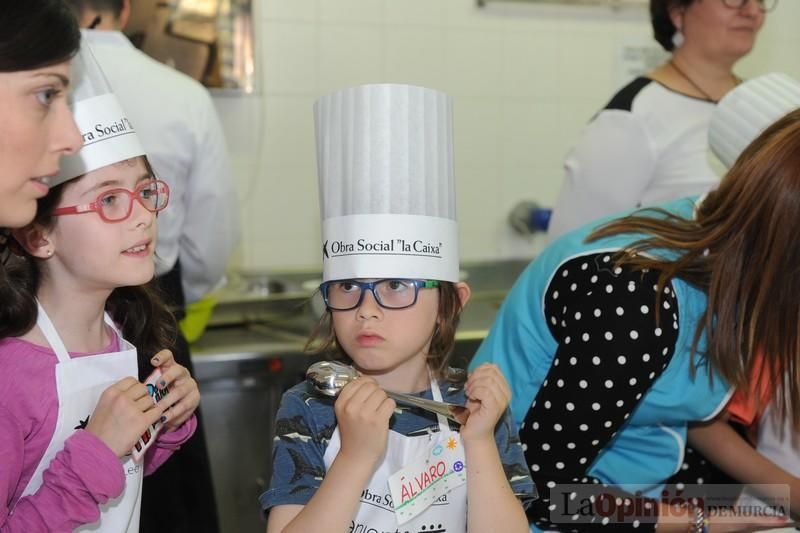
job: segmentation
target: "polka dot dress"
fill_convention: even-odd
[[[633,270],[625,267],[615,267],[610,253],[583,255],[568,261],[557,270],[546,291],[544,309],[549,328],[558,345],[551,367],[525,418],[520,434],[531,473],[542,497],[528,508],[529,519],[540,528],[570,530],[578,526],[581,531],[604,528],[642,530],[653,529],[654,518],[623,524],[598,521],[591,524],[552,523],[550,493],[552,488],[554,498],[564,498],[557,490],[557,484],[600,483],[587,474],[591,465],[628,419],[645,394],[670,361],[677,341],[679,315],[673,287],[666,284],[660,297],[657,292],[658,272]],[[619,492],[624,504],[625,493]],[[559,517],[566,523],[570,517]]]

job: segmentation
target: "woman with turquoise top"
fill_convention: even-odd
[[[667,506],[661,497],[665,482],[682,466],[687,439],[707,446],[710,433],[725,431],[724,408],[736,386],[746,391],[751,378],[770,386],[770,376],[792,375],[781,401],[785,413],[794,413],[793,428],[800,428],[800,266],[800,250],[795,229],[800,221],[800,109],[775,122],[746,149],[716,190],[703,197],[684,199],[585,227],[562,236],[543,251],[517,280],[471,365],[494,362],[509,380],[513,395],[511,409],[525,449],[526,459],[541,496],[527,511],[533,529],[577,530],[612,529],[684,531],[737,531],[744,525],[724,523],[701,505],[687,504],[678,511]],[[748,447],[720,439],[712,459],[740,465],[734,476],[743,483],[782,483],[792,488],[792,503],[800,506],[800,483]],[[601,513],[594,498],[583,510],[572,503],[602,487],[616,513]],[[764,354],[765,371],[754,372],[757,351]]]

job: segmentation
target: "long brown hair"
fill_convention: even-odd
[[[460,318],[462,307],[457,288],[454,283],[441,281],[439,285],[439,300],[437,318],[437,324],[432,337],[427,357],[428,366],[433,374],[437,379],[455,382],[462,381],[465,377],[464,373],[451,371],[449,364],[451,355],[455,345],[455,335]],[[332,322],[332,311],[326,310],[305,346],[306,351],[315,354],[332,354],[337,358],[351,364],[352,360],[344,351],[337,341]]]
[[[608,223],[591,234],[588,240],[626,233],[646,234],[623,251],[618,261],[639,268],[661,270],[660,286],[678,277],[708,294],[707,307],[695,330],[692,351],[694,357],[702,332],[707,334],[707,359],[727,382],[748,392],[757,354],[763,354],[765,363],[757,373],[757,385],[780,386],[776,402],[780,416],[785,416],[787,408],[791,410],[794,428],[800,428],[800,243],[795,229],[800,221],[800,109],[785,116],[765,131],[744,151],[717,188],[708,195],[697,208],[695,219],[684,219],[659,210],[651,215],[644,210]]]

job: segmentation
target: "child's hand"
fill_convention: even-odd
[[[387,445],[390,418],[396,405],[372,378],[361,376],[343,388],[335,403],[335,413],[342,441],[340,455],[359,461],[370,461],[376,465],[384,453]]]
[[[485,439],[494,441],[494,429],[507,407],[511,399],[511,392],[506,380],[496,365],[486,363],[481,365],[469,376],[465,385],[465,391],[467,398],[466,406],[469,411],[469,415],[465,424],[461,427],[460,434],[463,442]]]
[[[128,454],[136,441],[146,431],[149,426],[159,420],[165,407],[155,405],[145,386],[133,377],[127,377],[115,383],[103,391],[85,429],[99,438],[120,458]]]
[[[175,361],[171,351],[165,349],[160,351],[151,360],[151,364],[159,368],[161,372],[161,378],[156,385],[160,390],[169,386],[169,393],[160,400],[158,405],[165,410],[164,415],[167,419],[164,423],[166,430],[170,431],[176,429],[192,416],[200,401],[200,393],[196,382],[192,377],[187,369]]]

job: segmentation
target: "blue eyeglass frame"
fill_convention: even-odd
[[[365,293],[365,289],[371,292],[376,303],[381,307],[385,309],[396,310],[409,308],[415,304],[418,298],[419,290],[427,288],[439,288],[440,282],[436,280],[408,279],[402,278],[384,278],[369,282],[364,282],[351,279],[333,280],[323,282],[320,286],[320,291],[328,310],[335,311],[346,311],[358,308],[363,302]],[[402,307],[388,307],[382,303],[379,296],[375,291],[375,285],[387,281],[399,281],[412,284],[414,287],[414,300],[409,304]],[[354,284],[360,288],[360,292],[358,300],[353,306],[345,308],[336,308],[331,306],[328,299],[328,290],[331,284],[346,282]]]

